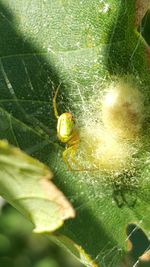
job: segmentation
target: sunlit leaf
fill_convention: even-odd
[[[64,220],[71,217],[75,216],[73,209],[69,203],[64,196],[56,187],[50,180],[52,178],[52,174],[46,166],[38,161],[23,153],[18,149],[14,148],[10,146],[5,142],[1,141],[0,144],[0,194],[11,204],[16,208],[34,224],[34,232],[39,233],[47,232],[51,232],[55,230],[62,225]]]
[[[150,111],[149,107],[150,95],[149,85],[150,77],[147,63],[145,43],[142,37],[135,27],[135,1],[109,0],[105,1],[99,0],[63,0],[26,1],[14,0],[0,0],[0,54],[1,58],[0,71],[0,137],[5,138],[28,153],[50,166],[54,174],[56,184],[61,189],[71,202],[76,210],[77,215],[74,220],[66,222],[60,233],[71,239],[88,254],[98,265],[116,267],[127,247],[128,240],[125,229],[129,223],[136,223],[149,232],[149,204],[150,200],[149,191],[150,186],[149,179],[149,123]],[[80,143],[73,166],[73,170],[78,170],[78,165],[82,166],[82,171],[69,171],[62,158],[62,153],[65,148],[57,138],[56,127],[57,121],[55,117],[52,102],[57,86],[60,85],[57,101],[57,106],[59,114],[69,110],[74,115],[81,138]],[[107,108],[103,110],[103,95],[112,88],[120,88],[115,91],[123,94],[116,103],[121,103],[121,109],[116,105],[112,113]],[[129,102],[126,104],[124,100],[128,95],[131,100],[131,113]],[[120,115],[125,108],[126,115],[124,122]],[[112,137],[121,133],[121,141]],[[102,126],[108,126],[108,131],[104,130]]]

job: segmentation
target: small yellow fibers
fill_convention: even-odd
[[[132,87],[130,83],[124,82],[122,79],[121,81],[112,83],[105,92],[102,98],[99,103],[91,113],[86,120],[85,124],[81,131],[81,156],[80,160],[85,159],[83,163],[87,169],[99,169],[105,171],[114,171],[128,168],[132,160],[133,154],[137,152],[139,145],[139,131],[141,127],[142,123],[143,115],[143,99],[141,94],[136,87]],[[84,124],[85,117],[84,115],[83,122]]]
[[[120,83],[112,85],[108,90],[105,95],[104,98],[102,105],[102,120],[103,122],[105,127],[110,131],[122,138],[126,138],[130,139],[136,136],[141,127],[143,110],[143,105],[142,96],[138,90],[137,88],[131,86],[131,85],[124,82],[120,82]]]
[[[101,125],[96,124],[92,123],[90,128],[86,127],[82,133],[82,139],[85,139],[82,142],[81,150],[80,151],[82,155],[81,157],[82,161],[84,160],[83,164],[85,165],[85,169],[94,170],[98,169],[104,171],[114,171],[123,169],[128,167],[129,160],[131,156],[132,155],[136,152],[136,148],[133,146],[131,144],[128,140],[124,141],[125,140],[118,139],[113,135],[106,129]]]

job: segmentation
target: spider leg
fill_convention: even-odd
[[[76,163],[75,158],[76,151],[77,149],[77,145],[75,145],[71,146],[72,149],[70,151],[70,157],[72,163],[73,161],[74,165]]]
[[[62,156],[64,161],[65,162],[67,166],[70,171],[72,170],[72,166],[70,164],[68,160],[68,156],[67,158],[68,154],[70,154],[73,149],[72,145],[71,147],[67,147],[64,151]]]
[[[59,117],[57,109],[56,101],[58,92],[61,84],[59,84],[59,86],[57,88],[53,98],[53,107],[55,116],[58,120]]]
[[[83,170],[81,166],[78,164],[77,163],[75,159],[76,149],[77,151],[78,145],[79,144],[75,144],[65,149],[65,151],[63,153],[63,159],[66,164],[67,165],[69,170],[72,171],[73,169],[71,165],[73,164],[74,165],[78,167],[79,168],[75,170],[77,171],[81,171]],[[68,157],[69,155],[70,161],[72,164],[69,163]]]
[[[72,150],[70,152],[70,158],[72,163],[77,166],[78,169],[76,170],[81,171],[83,170],[79,164],[78,165],[75,159],[75,155],[78,147],[78,144],[74,144],[72,147]]]
[[[70,171],[99,171],[99,169],[86,169],[82,167],[76,162],[75,157],[76,151],[78,147],[78,144],[74,144],[74,145],[67,147],[66,148],[63,153],[62,158],[63,156],[63,160],[67,166]],[[77,169],[73,169],[70,163],[69,164],[68,155],[72,164],[73,162],[73,165],[77,166]]]

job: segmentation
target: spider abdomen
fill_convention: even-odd
[[[72,133],[74,129],[75,125],[75,124],[72,114],[68,112],[61,114],[58,119],[57,128],[57,132],[58,138],[61,142],[65,143],[69,143],[68,142],[72,136]]]

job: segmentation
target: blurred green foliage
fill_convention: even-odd
[[[7,267],[81,267],[81,265],[69,254],[53,243],[44,236],[35,234],[32,234],[32,224],[28,221],[16,210],[7,204],[3,206],[0,216],[0,267]]]

